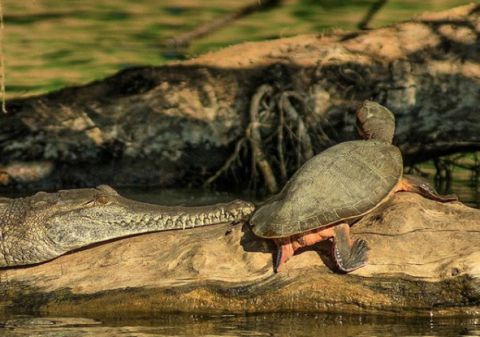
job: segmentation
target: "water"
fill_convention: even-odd
[[[212,316],[208,317],[177,315],[167,315],[154,318],[106,319],[43,317],[15,317],[8,319],[0,319],[0,336],[11,337],[36,336],[48,337],[107,336],[180,336],[184,337],[203,336],[217,337],[224,336],[320,336],[324,337],[355,336],[426,336],[436,337],[480,336],[480,319],[468,318],[435,319],[425,318],[405,318],[329,315],[316,315],[290,314],[285,315],[225,316]]]
[[[120,194],[133,199],[145,202],[167,205],[206,205],[220,202],[224,202],[239,198],[250,200],[256,200],[255,196],[248,194],[237,194],[225,192],[213,191],[197,189],[176,189],[154,188],[117,188]],[[443,180],[436,181],[432,170],[426,178],[437,190],[441,194],[456,194],[461,202],[471,207],[480,208],[480,185],[478,180],[472,180],[468,172],[464,171],[454,172],[451,180],[447,182]]]
[[[175,189],[155,188],[136,188],[117,188],[117,191],[122,195],[135,200],[151,203],[170,206],[177,206],[181,205],[186,206],[192,206],[207,205],[221,202],[225,202],[240,198],[251,200],[253,196],[247,195],[243,195],[231,193],[198,189],[183,189],[179,188]]]
[[[480,208],[480,174],[478,174],[480,168],[478,160],[474,160],[479,154],[464,153],[466,154],[458,154],[444,157],[444,160],[451,158],[449,157],[461,156],[463,160],[457,162],[457,165],[450,165],[449,169],[449,173],[442,172],[438,174],[434,166],[433,161],[429,161],[419,165],[417,168],[421,171],[412,173],[418,175],[425,175],[430,184],[436,188],[439,193],[444,194],[449,194],[453,193],[457,195],[462,202],[471,207]],[[467,169],[464,167],[476,168],[476,170],[471,169]],[[407,173],[412,168],[406,168]]]
[[[480,208],[480,187],[479,180],[474,180],[466,178],[461,174],[455,174],[451,181],[440,180],[435,182],[433,177],[429,178],[433,186],[436,186],[437,190],[442,194],[448,194],[453,193],[457,195],[462,202],[471,207]]]

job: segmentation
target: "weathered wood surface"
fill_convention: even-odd
[[[210,313],[230,312],[237,313],[280,312],[286,311],[445,315],[459,314],[480,315],[480,210],[469,208],[460,203],[441,204],[410,193],[399,193],[381,210],[369,215],[353,226],[354,237],[366,239],[371,247],[369,265],[347,275],[336,274],[329,269],[328,242],[319,244],[318,251],[307,251],[293,257],[281,273],[274,274],[272,270],[272,245],[268,242],[254,237],[247,227],[220,225],[190,230],[149,234],[112,242],[64,256],[44,264],[26,268],[0,270],[0,312],[75,315],[99,314],[112,316],[131,313],[149,313],[181,312]]]
[[[477,110],[480,99],[480,5],[471,5],[439,13],[427,14],[409,22],[369,31],[323,35],[308,35],[269,41],[241,44],[190,60],[159,67],[144,67],[128,69],[102,81],[42,96],[8,101],[9,114],[0,114],[0,182],[8,186],[28,186],[45,189],[99,184],[176,186],[200,185],[217,171],[234,150],[236,142],[244,136],[249,117],[250,100],[261,85],[271,85],[273,93],[266,101],[275,102],[283,93],[292,92],[300,95],[305,104],[298,107],[315,153],[335,143],[354,137],[353,113],[363,99],[373,99],[391,109],[397,117],[396,141],[402,150],[407,162],[415,162],[451,152],[480,148],[480,115]],[[227,175],[222,184],[244,186],[251,173],[250,155],[242,152],[232,168],[239,180]],[[284,160],[295,160],[296,154],[291,151]],[[278,105],[272,104],[273,113],[278,113]]]

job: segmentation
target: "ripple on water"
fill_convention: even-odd
[[[23,316],[0,319],[0,336],[12,337],[31,336],[60,336],[64,337],[77,336],[96,336],[100,337],[113,336],[208,336],[212,337],[219,336],[322,336],[327,337],[350,336],[430,336],[434,337],[467,336],[480,336],[480,319],[476,318],[461,317],[444,319],[422,318],[402,318],[367,316],[333,315],[279,314],[244,316],[225,315],[211,316],[182,315],[165,315],[152,318],[139,317],[99,319],[63,317],[29,317]]]

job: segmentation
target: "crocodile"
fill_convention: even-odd
[[[33,265],[49,261],[70,252],[99,243],[125,237],[152,232],[183,229],[225,223],[238,223],[247,221],[254,208],[252,203],[240,200],[205,206],[190,207],[154,205],[133,200],[123,197],[112,188],[106,185],[102,185],[95,188],[89,188],[62,190],[53,193],[39,192],[32,196],[20,198],[0,198],[0,268],[6,268]]]

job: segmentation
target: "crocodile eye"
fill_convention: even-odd
[[[105,205],[109,203],[110,201],[108,197],[101,195],[103,196],[98,196],[95,201],[96,204]]]

